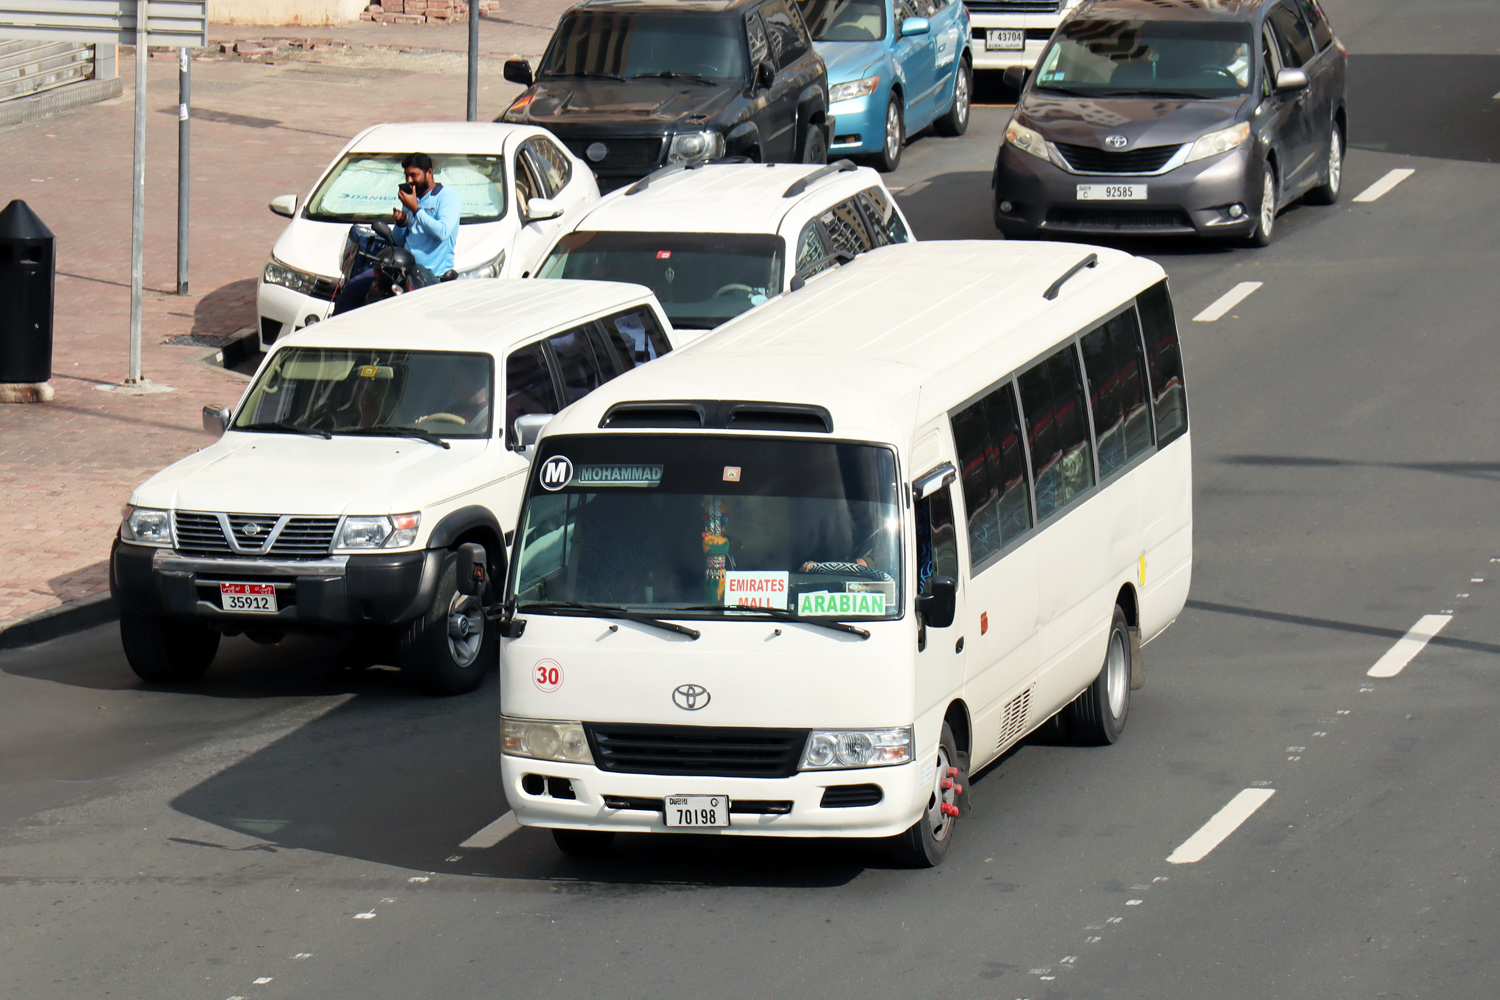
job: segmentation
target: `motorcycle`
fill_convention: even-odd
[[[382,220],[367,224],[358,222],[349,228],[341,258],[341,276],[334,293],[333,301],[337,303],[346,285],[367,270],[373,271],[374,279],[362,301],[348,307],[355,308],[456,278],[456,272],[452,271],[439,277],[417,262],[409,250],[397,244],[389,224]]]

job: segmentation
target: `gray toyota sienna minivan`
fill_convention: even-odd
[[[1345,90],[1346,56],[1317,0],[1086,0],[1056,31],[1023,90],[999,150],[993,177],[995,225],[1008,237],[1063,233],[1240,237],[1262,247],[1271,239],[1278,210],[1300,196],[1325,205],[1338,199],[1346,134]],[[1022,71],[1013,68],[1006,76],[1017,84]]]

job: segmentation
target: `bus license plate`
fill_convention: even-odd
[[[1077,189],[1077,200],[1147,200],[1148,186],[1143,184],[1078,184]]]
[[[729,797],[720,795],[670,795],[665,798],[665,825],[670,828],[717,828],[729,826]]]
[[[270,584],[248,583],[220,583],[222,609],[227,612],[265,614],[276,614],[278,609],[274,586]]]
[[[1006,50],[1024,50],[1025,38],[1023,29],[987,29],[985,37],[985,51]]]

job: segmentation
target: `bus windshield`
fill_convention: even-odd
[[[557,436],[543,439],[523,513],[513,586],[518,612],[556,602],[598,605],[670,617],[754,615],[757,607],[771,615],[840,620],[900,618],[903,598],[899,496],[893,451],[879,446],[799,439],[697,434]]]

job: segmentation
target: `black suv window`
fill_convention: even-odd
[[[784,0],[771,0],[759,9],[768,33],[771,50],[778,68],[784,68],[802,57],[810,47],[800,16],[793,11]]]
[[[538,76],[611,76],[625,78],[660,76],[702,77],[719,80],[742,80],[747,77],[744,44],[738,19],[715,15],[596,12],[583,11],[564,17],[539,67]]]

